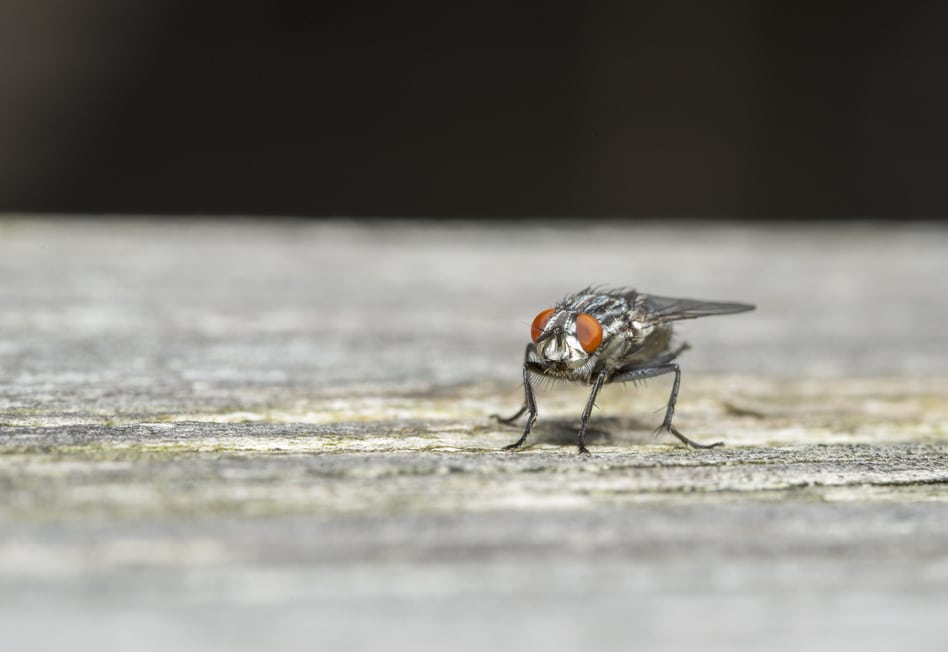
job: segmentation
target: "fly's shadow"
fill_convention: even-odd
[[[587,426],[585,433],[587,441],[598,444],[611,444],[618,441],[628,441],[645,444],[654,442],[655,438],[653,434],[654,428],[644,421],[631,417],[615,417],[608,416],[598,418]],[[537,443],[553,444],[558,446],[575,444],[577,429],[580,425],[575,419],[553,418],[540,421],[532,431]],[[516,428],[516,424],[510,426]]]

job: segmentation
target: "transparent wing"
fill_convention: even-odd
[[[638,297],[644,312],[650,320],[659,322],[699,318],[699,317],[732,314],[753,310],[755,306],[749,304],[734,302],[719,302],[680,298],[665,297],[639,294]]]

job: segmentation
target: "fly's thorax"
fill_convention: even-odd
[[[628,364],[631,359],[637,359],[639,352],[645,343],[654,335],[656,330],[661,330],[661,326],[637,320],[629,312],[621,313],[615,311],[610,314],[603,316],[603,328],[605,333],[602,344],[597,352],[590,373],[594,375],[604,370],[611,371]]]

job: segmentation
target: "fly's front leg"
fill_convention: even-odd
[[[515,443],[504,447],[502,450],[514,450],[520,447],[525,441],[530,433],[537,418],[537,409],[530,377],[529,362],[525,362],[523,369],[523,377],[525,400],[524,407],[513,418],[517,417],[525,411],[529,413],[521,436]]]
[[[500,423],[507,425],[511,425],[528,410],[528,404],[525,399],[524,403],[518,411],[509,417],[502,417],[498,414],[491,414],[490,418],[494,419]],[[535,351],[535,345],[531,343],[526,346],[524,357],[524,369],[531,365],[530,355]]]
[[[612,378],[612,382],[622,382],[643,380],[652,377],[669,373],[674,373],[675,377],[671,393],[667,405],[665,416],[662,424],[656,431],[663,430],[673,435],[683,443],[694,448],[700,448],[704,449],[722,446],[724,442],[716,442],[712,444],[700,444],[686,437],[671,424],[674,414],[680,383],[681,372],[678,365],[673,363],[652,367],[635,369],[624,372]]]
[[[582,414],[580,429],[578,435],[578,445],[579,453],[588,455],[589,452],[585,445],[584,437],[588,422],[593,408],[595,404],[595,400],[606,378],[606,372],[604,371],[598,375],[586,404],[585,408]]]

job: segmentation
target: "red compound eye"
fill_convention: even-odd
[[[602,341],[603,335],[602,328],[599,322],[593,317],[585,313],[580,313],[576,318],[576,335],[583,349],[590,354],[594,353],[599,347]]]
[[[538,341],[555,310],[554,307],[543,311],[538,314],[533,321],[531,331],[531,337],[534,342]]]

